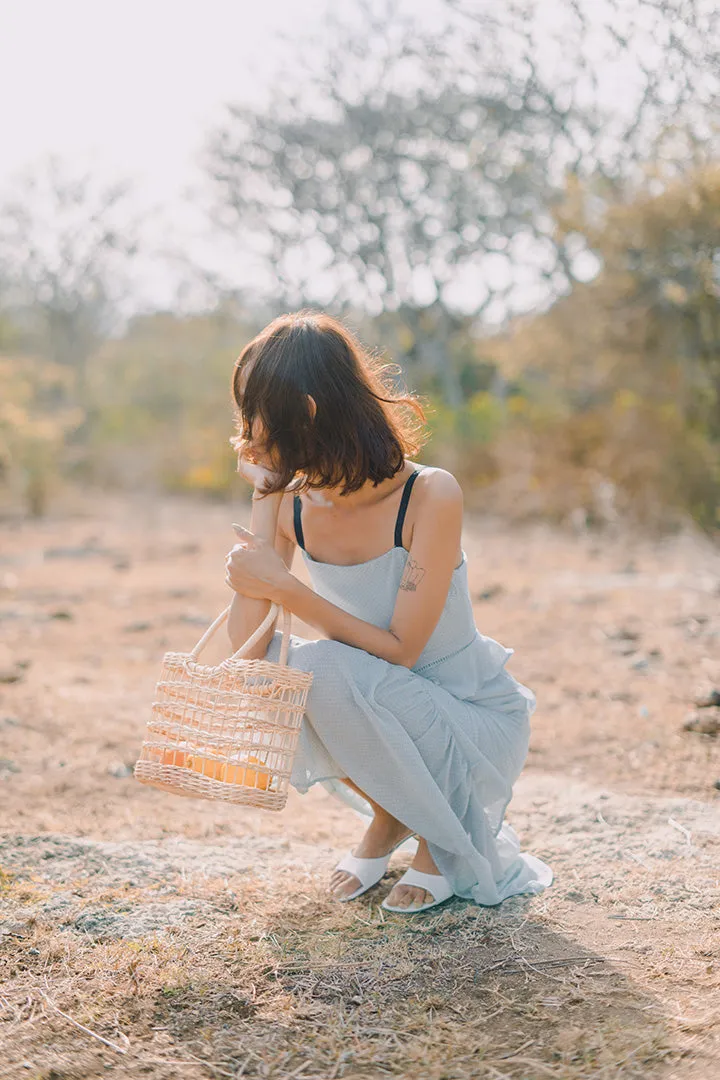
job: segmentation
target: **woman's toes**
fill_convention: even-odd
[[[422,906],[426,903],[431,903],[433,899],[432,895],[420,888],[413,888],[413,895],[410,904],[408,905],[410,908]]]
[[[360,881],[355,877],[344,872],[336,872],[331,878],[329,891],[334,895],[342,897],[352,894],[360,885]]]
[[[432,902],[432,896],[421,888],[403,885],[398,885],[393,888],[386,901],[393,906],[401,907],[408,910],[426,903]]]

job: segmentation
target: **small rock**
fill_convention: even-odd
[[[502,594],[504,590],[503,586],[499,584],[495,584],[479,592],[474,595],[474,600],[479,601],[489,601]]]
[[[720,731],[720,707],[710,707],[700,712],[688,714],[687,718],[683,724],[683,729],[690,732],[711,735],[717,735]]]
[[[606,637],[611,640],[618,641],[639,641],[642,634],[638,631],[630,629],[626,627],[611,627],[605,631]]]
[[[69,547],[62,546],[58,547],[46,548],[43,553],[45,559],[67,558],[76,559],[80,559],[100,555],[105,555],[109,553],[106,549],[97,547],[93,544],[89,544],[81,547]]]
[[[707,708],[720,706],[720,690],[714,689],[694,702],[695,708]]]
[[[69,609],[57,609],[49,613],[49,619],[70,621],[74,619],[74,615]]]
[[[26,937],[29,929],[29,922],[19,922],[4,922],[0,927],[0,936],[21,938]]]
[[[717,779],[714,783],[714,788],[718,790],[720,790],[720,779]]]
[[[605,595],[596,593],[590,593],[577,596],[571,598],[571,602],[576,605],[586,605],[591,606],[606,602],[607,598]]]
[[[207,626],[212,622],[212,618],[201,614],[193,613],[185,613],[180,615],[178,621],[184,623],[188,623],[192,625],[203,626]]]
[[[9,684],[19,682],[23,677],[24,673],[22,668],[17,664],[10,667],[0,667],[0,683]]]
[[[649,717],[649,710],[646,705],[642,705],[638,710],[639,717],[645,719]]]
[[[107,768],[107,773],[117,778],[126,778],[132,775],[134,770],[134,766],[123,763],[113,763]]]
[[[177,554],[181,555],[192,554],[196,554],[200,552],[201,548],[200,544],[195,542],[187,542],[177,546]]]
[[[585,902],[585,897],[583,893],[577,890],[573,890],[565,893],[565,898],[574,902]]]
[[[632,670],[643,671],[649,668],[649,660],[645,657],[641,657],[632,663],[631,662],[630,666]]]

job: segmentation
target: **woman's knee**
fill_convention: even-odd
[[[322,639],[313,641],[303,641],[295,646],[291,646],[289,661],[292,666],[313,673],[317,678],[330,683],[338,673],[343,673],[347,668],[347,651],[350,647],[336,641]]]
[[[324,639],[316,640],[307,640],[291,635],[288,654],[288,663],[290,667],[313,674],[313,680],[310,691],[310,698],[316,703],[339,700],[347,689],[348,679],[347,670],[348,666],[346,652],[350,647],[338,642]],[[272,662],[279,662],[282,640],[281,631],[276,631],[270,641],[265,658]]]

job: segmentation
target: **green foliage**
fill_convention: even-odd
[[[82,409],[57,405],[64,398],[69,373],[60,366],[25,356],[0,356],[0,478],[5,488],[15,492],[31,515],[39,516],[44,513],[53,490],[57,486],[62,468],[67,458],[66,446],[68,437],[84,420]]]
[[[449,469],[471,488],[482,486],[499,475],[494,448],[496,440],[506,421],[505,410],[502,402],[485,391],[474,394],[457,409],[452,409],[440,399],[434,399],[428,411],[430,438],[424,457]]]
[[[444,444],[460,444],[462,448],[472,448],[490,443],[495,437],[503,425],[505,417],[505,410],[502,402],[488,392],[478,392],[467,400],[457,409],[453,409],[439,400],[433,400],[429,417],[430,436],[433,443]]]
[[[230,382],[235,357],[254,330],[222,317],[177,318],[171,315],[157,315],[136,320],[123,340],[106,343],[91,365],[90,390],[94,416],[84,470],[97,481],[123,486],[140,483],[178,492],[183,491],[226,497],[236,488],[236,458],[227,442],[234,429]]]

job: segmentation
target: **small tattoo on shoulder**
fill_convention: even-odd
[[[420,567],[413,558],[409,555],[399,587],[406,591],[416,591],[417,587],[425,575],[425,569]]]

